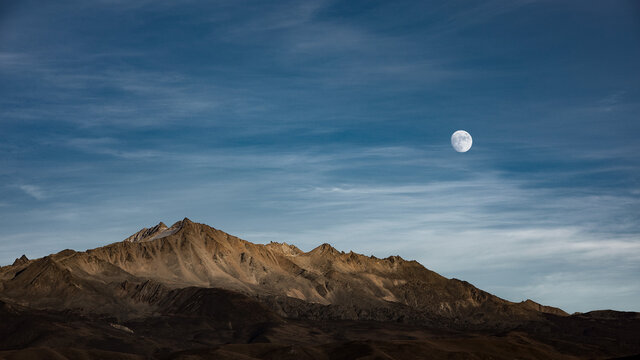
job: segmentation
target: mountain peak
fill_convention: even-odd
[[[530,299],[526,300],[521,302],[520,304],[525,307],[532,310],[543,313],[548,313],[561,316],[569,315],[561,309],[555,307],[542,305]]]
[[[278,250],[282,252],[283,254],[293,256],[303,254],[303,253],[304,252],[294,245],[290,244],[288,244],[285,242],[282,243],[274,242],[273,241],[266,245],[267,248],[274,250]]]
[[[195,223],[190,220],[189,218],[185,217],[185,218],[181,220],[174,223],[170,228],[172,229],[176,228],[179,229],[190,225],[194,225]]]
[[[24,254],[19,258],[17,258],[14,262],[12,266],[16,266],[25,264],[29,262],[29,260]]]
[[[124,242],[140,242],[149,241],[158,238],[163,237],[169,235],[165,233],[170,229],[162,221],[156,225],[150,228],[144,228],[132,235],[125,239]]]
[[[328,243],[324,243],[310,251],[310,254],[317,254],[321,255],[332,254],[339,254],[339,251],[329,244]]]
[[[192,222],[189,218],[185,217],[184,219],[176,222],[169,228],[164,222],[160,222],[156,225],[150,228],[144,228],[132,235],[125,239],[124,242],[146,242],[166,237],[174,234],[182,229],[195,225],[196,223]]]
[[[399,262],[403,262],[405,261],[401,256],[397,255],[393,255],[383,259],[393,263]]]

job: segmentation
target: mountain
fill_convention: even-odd
[[[328,244],[323,244],[307,253],[292,245],[276,243],[264,245],[251,243],[210,227],[185,219],[169,227],[161,223],[149,229],[145,228],[121,242],[83,252],[68,250],[44,258],[3,269],[2,274],[5,291],[32,307],[45,307],[55,299],[62,300],[72,295],[75,300],[85,297],[92,300],[81,307],[91,311],[104,308],[104,302],[93,298],[104,297],[103,289],[125,281],[136,282],[147,279],[163,284],[169,288],[178,288],[190,286],[227,289],[263,299],[285,316],[296,299],[317,306],[319,310],[331,307],[332,311],[325,311],[326,316],[347,319],[396,320],[400,318],[419,321],[437,318],[457,322],[485,324],[489,322],[506,321],[514,316],[536,319],[544,312],[566,315],[562,310],[539,305],[529,300],[523,303],[512,303],[478,289],[466,282],[445,278],[413,261],[408,261],[396,256],[380,259],[353,253],[339,252]],[[117,303],[125,316],[128,309]]]
[[[81,347],[86,354],[123,348],[131,356],[156,357],[165,352],[207,358],[229,352],[232,358],[270,358],[255,349],[268,349],[265,354],[282,352],[283,346],[299,346],[309,359],[327,358],[334,350],[380,358],[405,359],[425,351],[441,351],[444,358],[454,353],[499,357],[514,355],[505,349],[516,348],[524,354],[540,353],[532,358],[561,358],[586,355],[619,356],[640,353],[640,317],[617,312],[570,315],[557,308],[541,305],[531,300],[515,303],[502,299],[457,279],[448,279],[416,263],[393,255],[384,259],[339,251],[327,243],[307,252],[285,243],[255,244],[185,218],[169,227],[163,223],[141,230],[123,241],[83,252],[66,250],[33,261],[23,256],[10,265],[0,268],[0,296],[6,316],[19,324],[26,318],[38,325],[20,328],[27,333],[43,329],[38,341],[0,342],[0,348],[18,353],[55,351],[64,359],[71,344],[51,333],[50,326],[69,327],[64,314],[71,314],[76,327],[97,338]],[[105,325],[114,336],[104,339],[101,330]],[[140,337],[137,347],[129,343],[132,337]],[[219,346],[227,343],[238,344],[238,349]]]

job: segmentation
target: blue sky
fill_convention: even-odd
[[[8,264],[21,255],[38,257],[67,248],[82,250],[122,240],[140,228],[189,217],[254,242],[285,241],[307,250],[327,241],[339,249],[383,257],[400,254],[448,277],[462,278],[485,290],[515,302],[528,298],[572,312],[606,308],[640,311],[640,140],[640,5],[634,1],[147,1],[13,1],[0,3],[0,264]],[[460,128],[471,133],[475,142],[469,153],[456,153],[450,146],[450,135]]]

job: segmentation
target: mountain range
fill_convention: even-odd
[[[139,231],[123,241],[82,252],[70,250],[31,260],[24,255],[0,270],[0,358],[46,358],[69,359],[83,358],[260,359],[534,359],[621,358],[640,354],[640,313],[607,311],[570,315],[560,309],[528,300],[516,303],[502,299],[461,280],[446,278],[416,262],[392,256],[383,259],[337,250],[327,243],[307,252],[286,243],[255,244],[186,218],[169,227],[163,223]]]

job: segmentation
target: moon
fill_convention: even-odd
[[[463,130],[458,130],[453,133],[451,137],[451,144],[455,151],[460,152],[467,152],[472,146],[472,139],[471,135],[467,132]]]

